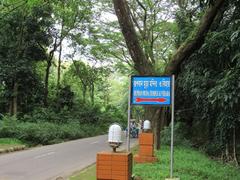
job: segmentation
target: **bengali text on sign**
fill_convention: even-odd
[[[156,76],[152,77],[148,76],[132,76],[131,83],[132,88],[131,93],[131,104],[136,105],[170,105],[171,103],[171,77],[161,76]]]

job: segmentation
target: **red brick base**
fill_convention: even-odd
[[[142,156],[136,155],[135,155],[134,157],[134,161],[137,163],[151,163],[156,162],[159,160],[155,157]]]
[[[134,156],[134,161],[137,163],[149,163],[156,162],[158,158],[154,157],[154,138],[153,133],[141,133],[139,136],[139,154]]]
[[[97,154],[97,158],[96,169],[97,180],[131,180],[132,178],[132,154],[130,153],[123,153],[115,152],[117,153],[111,152],[102,152]]]

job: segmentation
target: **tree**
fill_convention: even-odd
[[[60,89],[59,93],[59,97],[57,97],[57,109],[59,110],[65,107],[69,108],[70,110],[73,106],[74,102],[74,91],[73,93],[70,87],[70,85],[69,87],[68,85]]]
[[[217,29],[212,30],[208,35],[203,46],[190,57],[188,61],[183,64],[177,83],[177,108],[179,112],[178,116],[181,121],[185,122],[190,130],[189,133],[195,144],[195,146],[205,147],[205,149],[208,154],[221,157],[223,161],[231,161],[238,165],[237,153],[238,149],[239,137],[236,132],[239,128],[239,65],[239,23],[237,19],[239,19],[239,2],[230,2],[225,11],[228,16],[224,16]],[[202,131],[203,127],[206,131]]]
[[[79,79],[81,83],[83,100],[85,103],[87,98],[87,93],[89,94],[92,105],[94,105],[95,99],[95,90],[97,86],[97,89],[100,85],[101,83],[102,90],[105,90],[104,86],[106,79],[109,75],[110,70],[106,67],[99,67],[91,66],[80,61],[77,61],[73,60],[73,64],[70,66],[69,73]]]
[[[190,37],[186,41],[182,46],[181,45],[171,59],[169,63],[166,67],[165,70],[165,74],[170,75],[168,74],[178,73],[180,66],[184,60],[188,59],[193,52],[200,48],[204,42],[206,36],[213,23],[214,20],[225,1],[226,0],[218,0],[213,4],[215,5],[210,5],[206,12],[202,18],[198,27],[197,28]]]
[[[91,8],[92,6],[91,1],[82,1],[80,2],[76,0],[72,1],[53,1],[51,5],[53,9],[54,19],[57,23],[49,30],[51,33],[52,38],[53,36],[53,41],[50,47],[49,48],[49,52],[48,57],[46,60],[47,64],[46,69],[44,85],[45,83],[44,103],[46,107],[48,104],[48,85],[49,81],[50,69],[52,65],[54,56],[57,50],[59,50],[58,62],[57,79],[57,88],[61,87],[60,86],[61,67],[62,49],[62,45],[63,41],[69,38],[69,39],[73,39],[74,36],[77,36],[82,33],[82,29],[86,28],[85,27],[85,23],[87,23],[91,15]]]
[[[154,70],[153,65],[150,60],[146,58],[146,54],[143,51],[143,49],[140,44],[138,36],[135,29],[127,1],[125,0],[119,1],[113,0],[114,8],[124,37],[130,54],[134,63],[134,66],[140,75],[151,75],[155,74]],[[201,22],[197,28],[196,33],[180,47],[172,57],[165,69],[165,74],[169,75],[175,73],[179,70],[181,63],[185,60],[196,50],[203,44],[205,37],[219,10],[222,6],[225,0],[217,0],[214,4],[209,7],[202,19]],[[165,113],[164,109],[154,110],[156,109],[151,110],[147,109],[150,111],[150,119],[155,119],[152,117],[158,117],[160,112],[163,117]],[[155,137],[159,138],[159,136],[156,132],[160,131],[159,127],[160,125],[158,118],[156,120],[152,120],[156,122],[155,128],[158,128],[155,131],[155,136]],[[159,139],[156,140],[157,146],[159,149]]]
[[[1,20],[1,24],[5,24],[0,29],[0,34],[1,38],[0,45],[0,62],[1,66],[0,81],[3,86],[5,86],[5,90],[9,93],[8,96],[9,113],[13,115],[17,115],[18,104],[23,103],[25,101],[21,95],[22,91],[28,86],[30,86],[28,90],[32,89],[31,85],[37,89],[38,83],[34,67],[35,62],[42,60],[46,58],[46,53],[42,47],[49,45],[50,39],[46,31],[49,24],[49,18],[51,15],[49,12],[49,7],[45,4],[36,6],[31,4],[25,4],[21,9],[17,9],[9,14]],[[32,82],[36,80],[35,84]]]

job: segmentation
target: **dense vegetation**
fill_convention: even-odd
[[[48,144],[106,133],[110,123],[117,122],[124,125],[126,120],[125,116],[121,110],[117,103],[111,103],[109,90],[111,67],[101,64],[102,59],[99,59],[94,53],[94,45],[90,45],[95,41],[94,37],[86,37],[87,34],[91,35],[92,27],[94,23],[92,19],[95,16],[91,10],[93,4],[89,1],[73,1],[69,2],[61,1],[54,1],[50,3],[45,1],[0,1],[0,3],[0,111],[1,115],[0,120],[0,138],[16,138],[31,145],[44,144]],[[73,56],[78,48],[84,55]]]
[[[175,2],[139,1],[131,3],[124,1],[113,0],[115,9],[120,25],[121,29],[131,56],[134,68],[140,75],[157,75],[162,74],[167,75],[174,74],[177,76],[176,97],[177,111],[176,118],[181,124],[180,134],[175,136],[185,138],[193,142],[192,146],[201,148],[211,155],[217,156],[228,162],[231,161],[238,165],[239,138],[236,132],[239,130],[240,81],[239,52],[239,14],[240,2],[219,0],[211,1],[177,1],[177,6],[173,6]],[[169,108],[153,108],[145,107],[145,117],[150,118],[152,121],[156,139],[157,148],[160,148],[160,131],[170,123],[169,112]],[[171,8],[166,11],[174,16],[174,23],[169,24],[165,24],[166,21],[171,23],[171,20],[165,20],[166,16],[159,17],[158,13],[162,15],[165,11],[164,7],[169,7],[169,3]],[[158,42],[158,35],[163,37],[162,32],[172,38],[172,42],[168,40],[169,47],[163,42]],[[157,56],[163,52],[169,52],[168,57],[164,56]],[[168,29],[162,29],[167,26],[172,28]],[[170,11],[175,9],[175,13]]]
[[[176,129],[177,137],[176,142],[202,149],[210,155],[221,157],[223,161],[238,163],[239,141],[240,112],[240,0],[216,0],[178,1],[138,0],[134,1],[104,0],[100,1],[94,0],[49,1],[41,0],[1,0],[0,6],[0,137],[15,138],[33,145],[40,144],[48,144],[105,133],[109,124],[117,122],[125,127],[126,121],[128,76],[133,74],[144,75],[176,75],[176,118],[177,122]],[[151,119],[156,139],[156,147],[160,149],[160,135],[169,131],[167,127],[170,122],[169,108],[143,107],[133,107],[132,112],[132,118],[139,119]]]
[[[202,47],[189,58],[184,64],[179,75],[177,83],[177,96],[178,116],[179,120],[186,123],[187,127],[185,130],[194,143],[194,146],[198,147],[200,146],[210,154],[220,156],[227,161],[233,161],[238,164],[237,156],[239,144],[239,138],[238,133],[240,125],[240,118],[239,114],[240,110],[240,53],[239,48],[240,36],[240,20],[239,1],[235,1],[231,3],[224,13],[224,18],[216,25],[212,27],[211,32],[209,32],[205,42]]]

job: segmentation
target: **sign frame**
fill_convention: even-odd
[[[127,145],[126,143],[127,148],[127,152],[130,152],[130,126],[131,108],[133,106],[150,106],[161,107],[165,107],[167,106],[171,108],[171,136],[170,155],[170,178],[173,178],[173,172],[174,166],[173,168],[174,162],[174,126],[175,102],[175,75],[173,74],[170,76],[154,76],[148,75],[144,76],[136,75],[131,75],[129,78],[129,84],[128,103],[128,122],[127,141]],[[143,77],[141,78],[148,77],[156,77],[156,78],[160,77],[164,78],[165,77],[170,78],[170,103],[168,104],[133,104],[132,102],[133,96],[132,98],[133,89],[132,84],[134,76],[135,77]]]
[[[148,76],[133,75],[132,77],[131,75],[130,82],[131,86],[130,93],[130,100],[129,98],[131,106],[147,106],[162,107],[170,107],[172,104],[172,80],[173,80],[172,76],[156,76],[146,75]],[[170,94],[169,98],[170,102],[169,104],[136,104],[132,102],[133,98],[133,80],[135,77],[144,78],[170,78]]]

